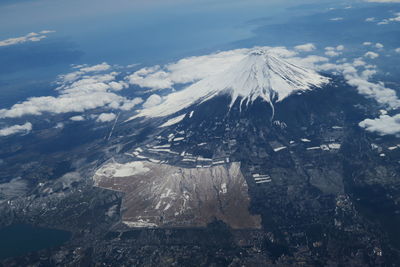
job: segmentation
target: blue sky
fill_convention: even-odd
[[[224,44],[249,37],[252,33],[252,25],[246,22],[259,18],[279,15],[287,7],[298,5],[298,1],[238,1],[156,1],[129,1],[125,0],[109,1],[100,0],[72,1],[34,0],[30,1],[20,1],[16,4],[4,5],[0,8],[0,34],[3,39],[21,35],[45,29],[57,30],[53,38],[57,38],[74,43],[79,49],[84,51],[87,63],[94,63],[98,60],[117,61],[122,64],[132,63],[154,59],[163,60],[172,57],[177,57],[203,49],[221,48]],[[306,2],[322,2],[320,1],[303,1]]]

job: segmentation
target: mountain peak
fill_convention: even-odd
[[[150,108],[141,110],[138,115],[131,118],[144,117],[162,117],[171,115],[192,105],[201,103],[221,94],[229,94],[232,100],[231,105],[239,98],[248,105],[258,98],[260,98],[272,105],[274,102],[281,101],[290,95],[294,92],[312,90],[313,88],[320,87],[327,83],[329,79],[313,71],[293,64],[281,58],[275,53],[269,50],[256,48],[252,50],[240,61],[234,64],[225,71],[203,79],[191,85],[180,91],[172,93],[166,96],[164,102],[157,106]]]

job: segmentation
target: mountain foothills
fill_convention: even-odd
[[[32,223],[69,230],[73,233],[72,239],[61,247],[32,253],[26,256],[3,261],[4,266],[32,263],[39,265],[88,266],[101,262],[106,266],[312,266],[394,266],[400,262],[400,164],[400,139],[394,135],[379,136],[364,130],[358,124],[366,118],[379,116],[383,111],[376,100],[364,96],[341,75],[324,74],[299,66],[266,49],[253,49],[222,71],[198,80],[165,96],[160,104],[143,108],[134,114],[122,113],[118,124],[115,120],[111,134],[104,127],[87,133],[72,129],[67,133],[79,144],[66,152],[55,151],[51,145],[62,138],[45,131],[35,137],[39,142],[6,146],[1,155],[11,162],[9,169],[0,171],[5,177],[13,172],[15,177],[29,177],[31,182],[16,178],[10,181],[25,193],[24,197],[11,198],[16,194],[2,185],[1,192],[9,197],[0,203],[0,225],[16,222]],[[37,148],[47,155],[46,159],[31,160]]]

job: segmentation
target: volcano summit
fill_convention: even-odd
[[[231,98],[231,108],[239,97],[242,103],[253,103],[258,97],[268,103],[273,107],[274,103],[281,101],[296,92],[307,91],[320,87],[328,83],[329,79],[319,74],[312,70],[297,66],[281,58],[275,53],[266,49],[252,49],[243,59],[229,67],[227,70],[203,79],[187,87],[180,91],[167,95],[161,104],[150,108],[141,110],[137,115],[131,118],[132,119],[139,117],[163,117],[171,115],[196,104],[200,104],[219,95],[229,95]]]

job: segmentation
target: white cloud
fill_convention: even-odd
[[[310,55],[306,57],[292,57],[287,59],[297,65],[305,67],[312,69],[316,69],[316,64],[318,64],[329,61],[329,59],[325,57],[313,55]]]
[[[72,121],[83,121],[86,119],[82,116],[74,116],[69,119]]]
[[[22,125],[15,125],[1,129],[0,130],[0,136],[6,136],[16,134],[25,134],[29,133],[32,129],[32,124],[28,122]]]
[[[119,73],[115,72],[105,73],[97,73],[110,68],[108,64],[103,63],[90,67],[84,67],[75,72],[65,75],[60,76],[58,82],[59,87],[55,89],[58,93],[58,96],[51,96],[33,97],[14,105],[9,109],[0,109],[0,118],[15,118],[27,115],[41,115],[45,113],[51,113],[58,114],[72,112],[81,112],[102,107],[114,109],[129,110],[143,101],[139,98],[129,99],[116,93],[123,88],[127,88],[127,84],[123,81],[118,81],[117,77]]]
[[[336,64],[330,63],[326,63],[316,66],[318,70],[336,72],[343,75],[348,84],[356,88],[359,93],[369,98],[373,98],[380,104],[387,107],[387,108],[396,109],[400,108],[400,99],[398,98],[395,90],[386,87],[382,82],[374,83],[368,80],[376,74],[376,66],[368,65],[361,58],[357,58],[351,63]],[[386,115],[376,119],[367,119],[359,123],[360,127],[364,128],[368,131],[377,133],[382,135],[393,134],[400,135],[400,114],[391,117]]]
[[[374,76],[377,72],[376,70],[372,69],[367,69],[363,71],[362,70],[361,77],[362,77],[367,80]]]
[[[367,63],[360,58],[356,58],[353,62],[353,66],[357,67],[361,66],[365,66],[366,64]]]
[[[346,80],[348,84],[356,88],[359,93],[367,97],[375,99],[378,103],[389,107],[393,109],[400,108],[400,101],[397,97],[396,92],[392,89],[388,88],[382,83],[375,83],[368,81],[376,72],[373,66],[363,64],[365,63],[360,58],[356,58],[353,63],[335,64],[331,63],[327,63],[317,66],[317,69],[321,71],[327,71],[336,72],[342,74]],[[360,72],[357,68],[361,67],[365,69]]]
[[[380,43],[376,43],[375,46],[376,48],[380,49],[384,48],[384,45]]]
[[[377,23],[379,25],[386,25],[392,22],[400,22],[400,12],[394,14],[394,17],[384,19]]]
[[[111,67],[110,65],[104,62],[102,63],[97,65],[86,67],[81,68],[80,71],[85,72],[83,73],[92,72],[97,72],[106,71],[110,69]]]
[[[55,32],[46,30],[38,33],[33,32],[28,34],[24,36],[19,37],[11,38],[4,40],[0,41],[0,47],[15,45],[24,43],[29,42],[37,42],[42,40],[43,39],[47,38],[47,34]]]
[[[330,51],[326,51],[325,54],[326,55],[330,57],[335,57],[340,55],[341,54],[337,52],[332,50],[328,50]]]
[[[385,25],[389,24],[389,20],[387,19],[385,19],[377,23],[377,25]]]
[[[400,133],[400,114],[399,114],[392,116],[386,115],[382,115],[378,118],[374,119],[367,119],[359,123],[359,126],[366,129],[368,131],[377,133],[381,135],[399,135]]]
[[[73,68],[79,70],[64,75],[60,75],[59,77],[60,83],[72,82],[76,80],[80,79],[85,75],[89,73],[95,72],[102,72],[111,69],[110,65],[106,63],[103,63],[91,66],[83,65],[74,66]]]
[[[164,89],[172,87],[173,83],[169,74],[165,70],[161,70],[160,66],[155,66],[153,67],[140,69],[128,77],[129,84],[137,85],[143,88]]]
[[[113,81],[109,83],[109,85],[113,91],[119,91],[129,87],[129,85],[125,82],[124,81],[116,82]]]
[[[395,12],[395,17],[389,19],[389,21],[400,22],[400,12],[396,13]]]
[[[375,17],[368,17],[370,18],[366,18],[365,21],[368,22],[374,22],[375,21]]]
[[[330,21],[341,21],[345,19],[342,17],[334,17],[336,18],[331,18]]]
[[[157,66],[143,68],[131,75],[127,78],[130,84],[137,85],[144,88],[163,89],[172,88],[173,85],[189,83],[197,81],[203,78],[227,69],[234,62],[236,62],[244,58],[246,49],[240,49],[236,50],[226,51],[204,56],[190,57],[179,60],[178,62],[169,64],[163,67]]]
[[[143,105],[144,108],[150,108],[155,106],[161,103],[162,102],[162,98],[158,95],[156,94],[154,94],[150,96]]]
[[[336,48],[337,51],[343,51],[345,47],[343,46],[345,45],[338,45]]]
[[[307,44],[298,45],[294,47],[297,51],[309,52],[314,50],[316,49],[315,45],[311,43],[307,43]]]
[[[364,46],[368,46],[372,45],[372,42],[364,42],[363,44]]]
[[[395,51],[396,53],[400,53],[400,48],[396,48]]]
[[[365,1],[369,2],[384,3],[400,3],[400,0],[367,0]]]
[[[63,129],[64,127],[64,123],[60,122],[58,123],[53,127],[56,129]]]
[[[379,54],[371,51],[370,51],[366,53],[365,53],[364,57],[372,59],[375,59],[379,57]]]
[[[371,73],[365,73],[366,76],[360,76],[357,74],[354,73],[345,75],[345,77],[349,85],[356,87],[359,93],[369,97],[374,98],[377,102],[381,104],[386,105],[392,108],[400,108],[400,100],[398,99],[395,91],[389,88],[387,88],[381,83],[373,83],[368,81],[367,78],[371,77]]]
[[[325,51],[326,49],[325,55],[329,56],[330,57],[336,57],[342,54],[342,50],[343,51],[345,47],[343,45],[339,45],[336,47],[325,47]]]
[[[104,113],[100,114],[96,120],[98,122],[109,122],[115,120],[116,116],[114,113]]]

